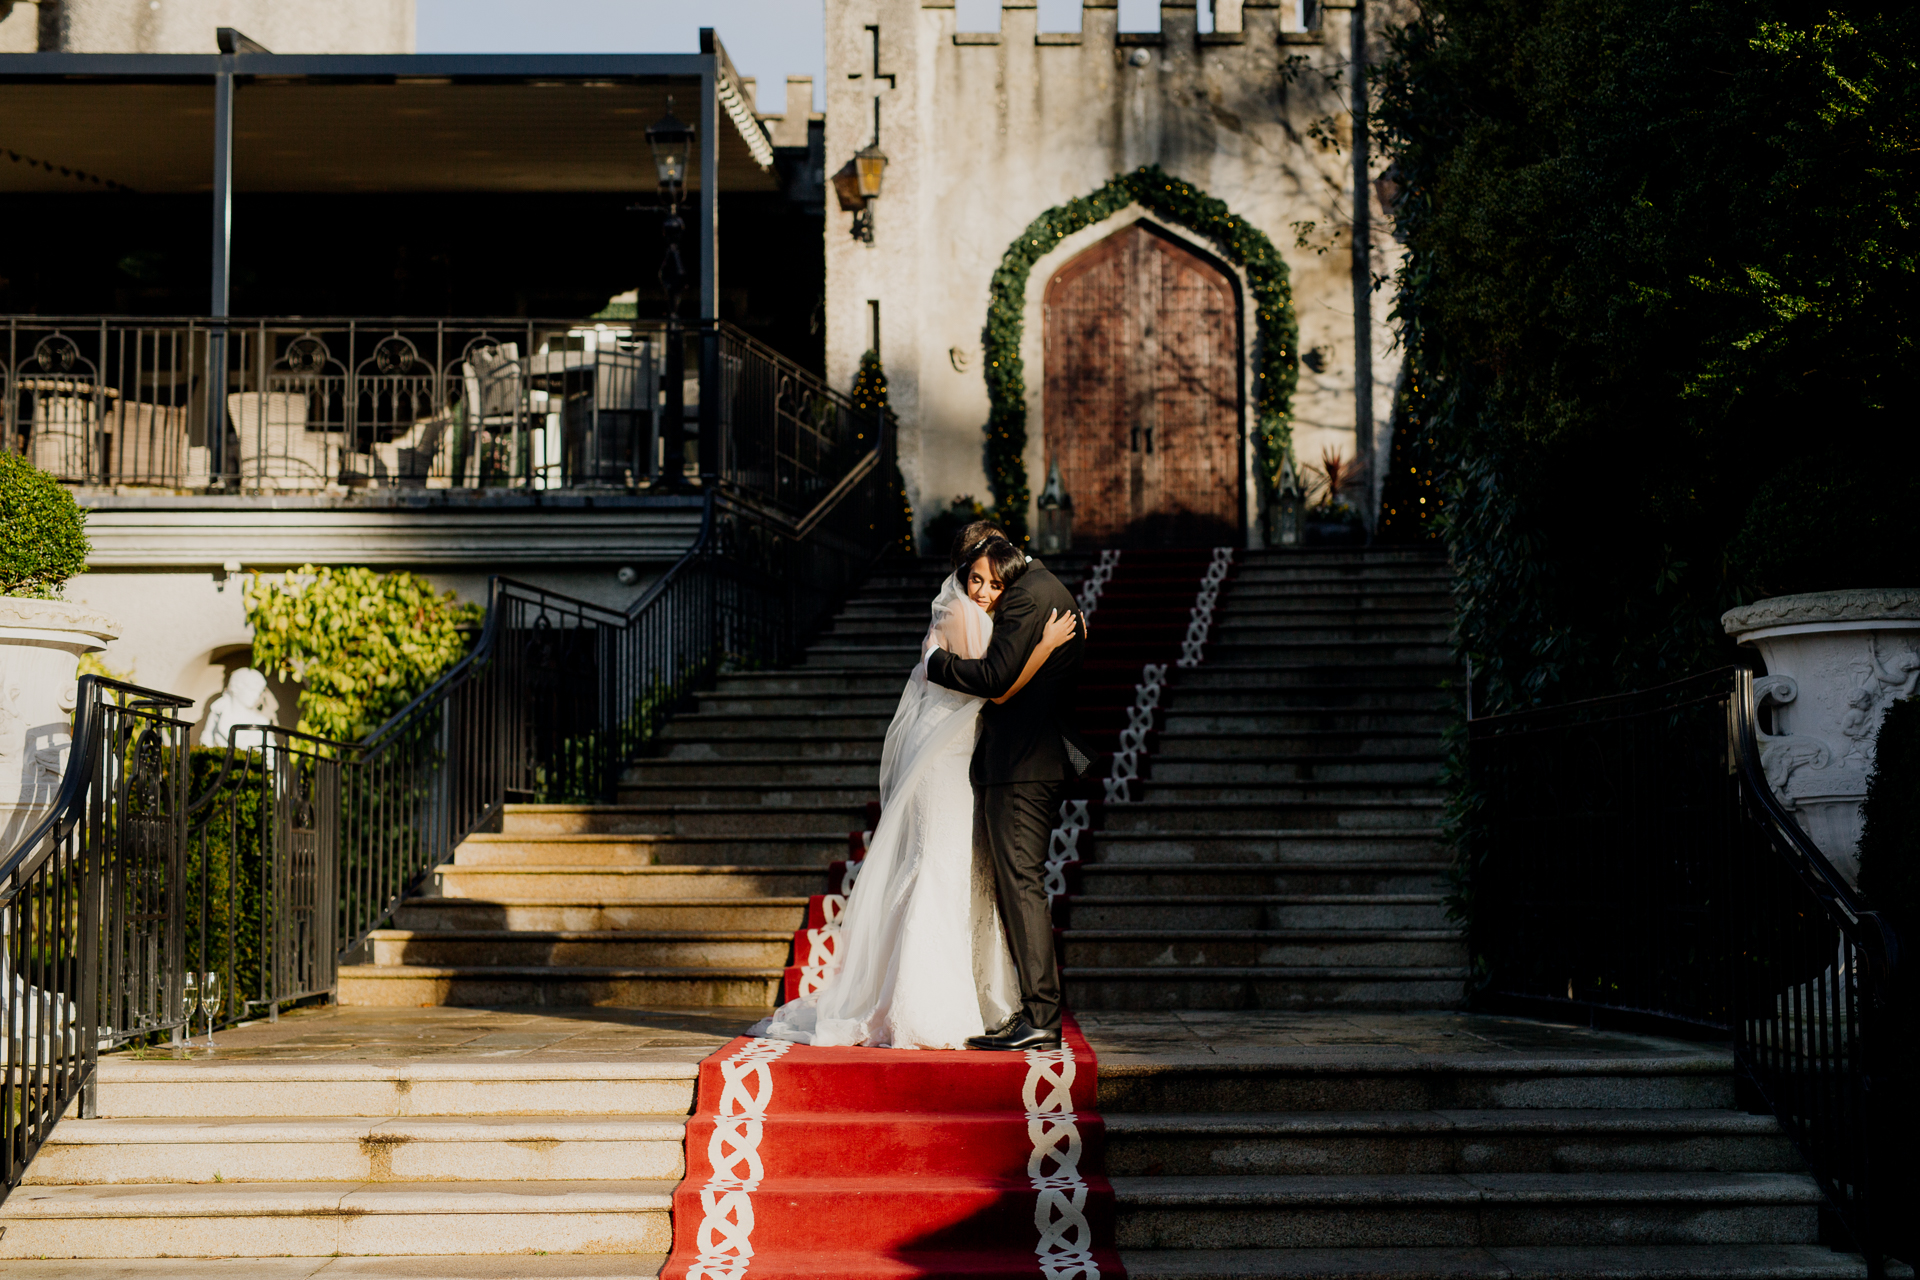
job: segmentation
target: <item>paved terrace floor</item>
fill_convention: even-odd
[[[202,1033],[191,1048],[146,1050],[146,1060],[180,1059],[206,1065],[266,1061],[354,1061],[388,1059],[697,1062],[749,1026],[759,1014],[735,1008],[654,1010],[603,1008],[364,1008],[329,1006],[301,1009],[218,1033],[211,1052]],[[1295,1064],[1452,1059],[1611,1059],[1701,1055],[1704,1046],[1693,1042],[1500,1017],[1459,1013],[1296,1013],[1251,1011],[1093,1013],[1078,1015],[1081,1027],[1104,1068],[1204,1062]]]

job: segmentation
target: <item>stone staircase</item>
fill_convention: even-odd
[[[1202,666],[1172,670],[1134,802],[1099,805],[1059,918],[1069,997],[1101,1058],[1099,1099],[1127,1269],[1140,1280],[1310,1276],[1448,1280],[1581,1277],[1783,1280],[1865,1276],[1862,1262],[1821,1245],[1819,1192],[1773,1121],[1737,1107],[1731,1065],[1721,1051],[1458,1014],[1465,954],[1444,919],[1438,842],[1440,734],[1456,715],[1445,565],[1420,551],[1243,553],[1223,594]],[[0,1257],[134,1258],[130,1266],[8,1262],[22,1278],[230,1274],[221,1264],[156,1259],[306,1254],[306,1259],[234,1262],[233,1276],[642,1276],[658,1271],[694,1088],[691,1061],[493,1063],[407,1059],[386,1063],[104,1062],[99,1121],[64,1121],[0,1216]],[[776,999],[793,938],[829,866],[870,818],[880,746],[944,566],[904,564],[875,575],[793,670],[725,675],[628,770],[614,806],[509,806],[497,831],[474,835],[340,977],[343,1004],[738,1007],[742,1026]],[[1095,740],[1112,747],[1143,660],[1172,661],[1197,577],[1186,560],[1138,555],[1096,612],[1082,703]],[[1085,574],[1085,557],[1054,566],[1072,586]]]
[[[1070,1003],[1087,1009],[1442,1008],[1461,1000],[1465,947],[1445,919],[1440,886],[1446,863],[1437,845],[1442,731],[1460,715],[1449,636],[1450,596],[1445,561],[1422,551],[1243,552],[1220,601],[1201,666],[1172,670],[1135,803],[1106,805],[1066,910],[1063,949]]]
[[[694,1094],[695,1066],[689,1061],[604,1063],[445,1061],[348,1062],[138,1061],[117,1057],[101,1062],[98,1118],[62,1120],[0,1212],[0,1271],[22,1278],[229,1274],[213,1259],[241,1259],[230,1274],[258,1277],[306,1276],[337,1255],[359,1255],[327,1272],[373,1280],[411,1276],[654,1276],[671,1243],[670,1196],[684,1169],[684,1131]],[[591,1270],[580,1270],[580,1254],[595,1254]],[[516,1255],[510,1272],[498,1269],[503,1255]],[[139,1260],[123,1271],[107,1259]],[[58,1265],[25,1259],[84,1259]]]

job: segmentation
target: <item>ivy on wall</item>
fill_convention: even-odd
[[[1289,447],[1291,398],[1297,383],[1297,330],[1286,263],[1263,232],[1229,212],[1227,205],[1152,165],[1117,176],[1090,194],[1053,207],[1036,218],[1008,248],[992,278],[983,340],[990,409],[986,430],[986,463],[998,520],[1012,533],[1024,538],[1030,491],[1024,458],[1028,435],[1024,368],[1020,353],[1027,286],[1033,265],[1067,236],[1104,221],[1133,204],[1207,239],[1223,257],[1246,272],[1254,297],[1256,321],[1254,436],[1261,483],[1272,484]]]
[[[862,355],[859,368],[849,393],[854,409],[861,414],[884,415],[889,409],[889,387],[878,351],[869,349]],[[901,530],[900,549],[907,554],[913,553],[913,510],[907,499],[905,485],[896,463],[891,477],[893,490],[900,507],[899,513]]]

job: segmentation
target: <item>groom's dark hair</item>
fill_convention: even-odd
[[[976,520],[968,524],[956,535],[950,548],[951,566],[955,574],[978,558],[985,543],[990,539],[997,538],[1011,543],[1006,533],[994,522],[986,520]]]

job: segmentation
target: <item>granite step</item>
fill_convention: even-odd
[[[1116,1176],[1295,1175],[1362,1175],[1631,1172],[1797,1172],[1804,1166],[1796,1146],[1773,1117],[1719,1109],[1599,1109],[1473,1110],[1184,1114],[1119,1113],[1106,1117],[1107,1169]]]
[[[21,1190],[0,1206],[0,1258],[75,1257],[151,1258],[157,1256],[503,1254],[525,1252],[662,1253],[672,1246],[669,1215],[674,1179],[628,1180],[370,1183],[356,1186],[329,1182],[44,1186]]]
[[[1192,863],[1238,862],[1295,864],[1331,861],[1370,860],[1433,860],[1443,857],[1437,842],[1441,832],[1436,828],[1409,828],[1404,830],[1310,829],[1251,829],[1190,833],[1096,830],[1081,836],[1082,849],[1092,846],[1088,863]]]
[[[1295,894],[1169,895],[1069,895],[1067,900],[1075,931],[1124,930],[1139,931],[1352,930],[1449,930],[1444,894],[1396,891],[1340,893],[1329,890]],[[1431,876],[1412,879],[1416,885],[1433,881]],[[1384,878],[1388,886],[1406,882]]]
[[[1617,1245],[1799,1244],[1814,1238],[1823,1197],[1817,1184],[1805,1173],[1588,1173],[1574,1175],[1527,1173],[1369,1176],[1361,1175],[1114,1177],[1121,1248],[1338,1248]]]
[[[1075,898],[1283,896],[1300,897],[1321,890],[1343,894],[1397,892],[1432,893],[1452,864],[1443,857],[1431,856],[1425,859],[1331,859],[1291,864],[1259,863],[1091,863],[1076,867],[1079,888]]]
[[[1864,1258],[1814,1244],[1665,1245],[1655,1246],[1497,1246],[1493,1247],[1123,1250],[1122,1259],[1132,1280],[1388,1280],[1622,1280],[1866,1280],[1870,1273]],[[1896,1263],[1888,1268],[1887,1276],[1911,1277],[1911,1269]]]
[[[1129,929],[1084,927],[1078,923],[1061,935],[1060,964],[1071,972],[1081,973],[1089,969],[1299,968],[1312,966],[1410,968],[1460,967],[1466,962],[1465,941],[1455,929],[1375,928],[1265,929],[1181,929],[1164,922],[1156,927]]]
[[[691,717],[680,733],[655,739],[646,754],[635,757],[634,768],[666,764],[726,763],[735,759],[786,762],[783,768],[795,763],[822,761],[852,761],[877,771],[887,723],[841,732],[755,736],[708,733]]]
[[[1432,966],[1336,966],[1317,962],[1298,966],[1214,966],[1074,967],[1061,970],[1070,1007],[1105,1010],[1313,1010],[1388,1011],[1444,1009],[1460,1005],[1468,972],[1464,963]]]
[[[447,897],[414,897],[403,900],[395,911],[394,928],[418,932],[459,931],[644,931],[687,933],[708,930],[782,933],[789,938],[804,922],[811,892],[817,892],[821,877],[816,873],[810,894],[803,896],[608,902],[598,899],[574,901],[539,900],[523,901],[483,900]]]
[[[1405,753],[1247,756],[1229,754],[1187,755],[1187,742],[1176,740],[1180,751],[1158,751],[1151,757],[1149,783],[1154,789],[1188,784],[1230,786],[1244,793],[1244,788],[1297,783],[1361,783],[1436,787],[1440,784],[1442,758],[1438,753],[1409,751]]]
[[[601,1253],[585,1255],[563,1254],[370,1256],[169,1258],[52,1260],[11,1260],[7,1265],[9,1280],[310,1280],[607,1280],[656,1280],[667,1261],[664,1253]]]
[[[846,832],[868,827],[866,802],[871,796],[832,803],[767,803],[756,793],[752,804],[633,803],[608,805],[510,804],[504,807],[498,834],[514,837],[553,836],[575,834],[619,834],[669,836],[691,839],[772,836],[844,837]]]
[[[736,1008],[761,1011],[777,1003],[785,964],[751,967],[543,965],[341,965],[337,999],[345,1006],[415,1008],[429,1006],[482,1007],[523,1006],[653,1008]]]
[[[456,848],[454,865],[477,868],[559,863],[580,866],[673,866],[760,865],[821,867],[847,854],[846,833],[794,834],[763,832],[729,837],[699,837],[621,833],[520,834],[474,833]]]
[[[456,863],[441,866],[434,872],[445,898],[519,902],[573,902],[634,903],[694,899],[705,901],[802,896],[818,890],[822,873],[816,866],[790,867],[755,865],[660,866],[656,865],[622,866],[568,865],[464,866]]]
[[[742,968],[764,970],[785,966],[791,949],[792,931],[701,930],[679,932],[632,930],[525,930],[381,929],[369,934],[374,966],[481,967],[526,967],[643,969],[686,968],[703,970]]]
[[[274,1182],[449,1182],[525,1180],[676,1179],[684,1175],[685,1114],[658,1115],[528,1116],[305,1117],[264,1116],[67,1118],[55,1129],[29,1168],[26,1185],[97,1185]]]
[[[1105,832],[1154,834],[1169,833],[1242,831],[1256,829],[1379,831],[1383,830],[1432,829],[1442,816],[1444,801],[1437,796],[1395,797],[1356,797],[1344,792],[1334,797],[1300,796],[1298,788],[1264,788],[1262,797],[1222,800],[1153,798],[1103,806],[1102,823]]]

